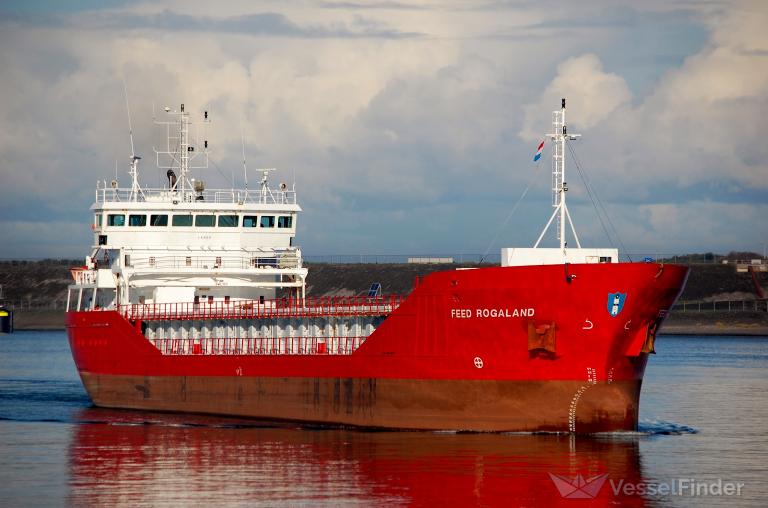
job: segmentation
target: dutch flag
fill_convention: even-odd
[[[534,162],[538,162],[542,155],[542,153],[545,142],[543,139],[542,141],[539,145],[536,153],[533,159]]]

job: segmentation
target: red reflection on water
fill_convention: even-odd
[[[551,436],[480,434],[443,434],[412,432],[370,432],[261,427],[248,422],[219,419],[90,409],[82,412],[79,419],[88,423],[76,424],[70,450],[70,503],[77,505],[195,504],[332,505],[402,505],[419,506],[441,504],[452,506],[595,506],[616,505],[643,506],[645,502],[641,497],[614,495],[609,481],[605,483],[594,500],[563,499],[548,473],[573,478],[580,474],[586,479],[607,473],[609,480],[637,483],[641,477],[637,441],[611,441]]]

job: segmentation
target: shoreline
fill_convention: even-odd
[[[768,336],[768,312],[742,311],[729,312],[721,311],[702,311],[700,312],[683,312],[671,313],[661,326],[659,330],[659,335],[687,335],[712,336],[716,335],[739,336]]]
[[[715,326],[687,327],[679,327],[665,328],[663,325],[656,336],[718,336],[739,337],[743,336],[756,337],[764,337],[768,338],[768,327],[726,327],[722,328]]]

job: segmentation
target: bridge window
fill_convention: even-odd
[[[279,216],[278,219],[278,228],[291,228],[292,226],[292,216]]]
[[[186,227],[188,226],[192,226],[192,215],[173,215],[172,220],[172,226],[182,226]]]
[[[158,227],[167,226],[168,224],[168,215],[162,214],[164,215],[151,215],[151,221],[150,219],[151,226]]]
[[[107,224],[109,226],[125,226],[125,214],[109,214]]]
[[[218,227],[238,227],[238,215],[219,215],[218,218]]]
[[[129,226],[146,226],[146,219],[147,219],[146,215],[135,215],[131,214],[129,217]]]
[[[200,227],[213,227],[215,224],[215,215],[195,215],[195,226]]]
[[[101,227],[102,225],[102,215],[100,214],[96,214],[95,217],[95,223],[96,227]]]
[[[275,217],[273,216],[261,216],[261,220],[260,225],[263,228],[272,228],[274,227]]]
[[[244,216],[243,219],[243,227],[249,228],[254,227],[258,227],[258,217],[254,215],[255,216]]]

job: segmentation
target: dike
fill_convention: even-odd
[[[0,261],[0,280],[7,304],[16,305],[15,318],[15,329],[63,329],[67,286],[71,281],[69,269],[82,263],[71,260],[42,260],[38,261]],[[416,279],[435,271],[478,267],[473,264],[379,264],[370,263],[353,264],[305,263],[310,274],[307,280],[307,294],[311,296],[334,296],[365,295],[373,283],[381,283],[383,294],[407,294],[412,289]],[[661,330],[661,334],[692,335],[768,335],[768,312],[678,311],[671,313]],[[710,264],[693,264],[688,282],[680,300],[690,302],[701,301],[754,299],[754,287],[749,274],[736,272],[734,265]],[[768,272],[760,272],[759,281],[764,288],[768,284]]]

